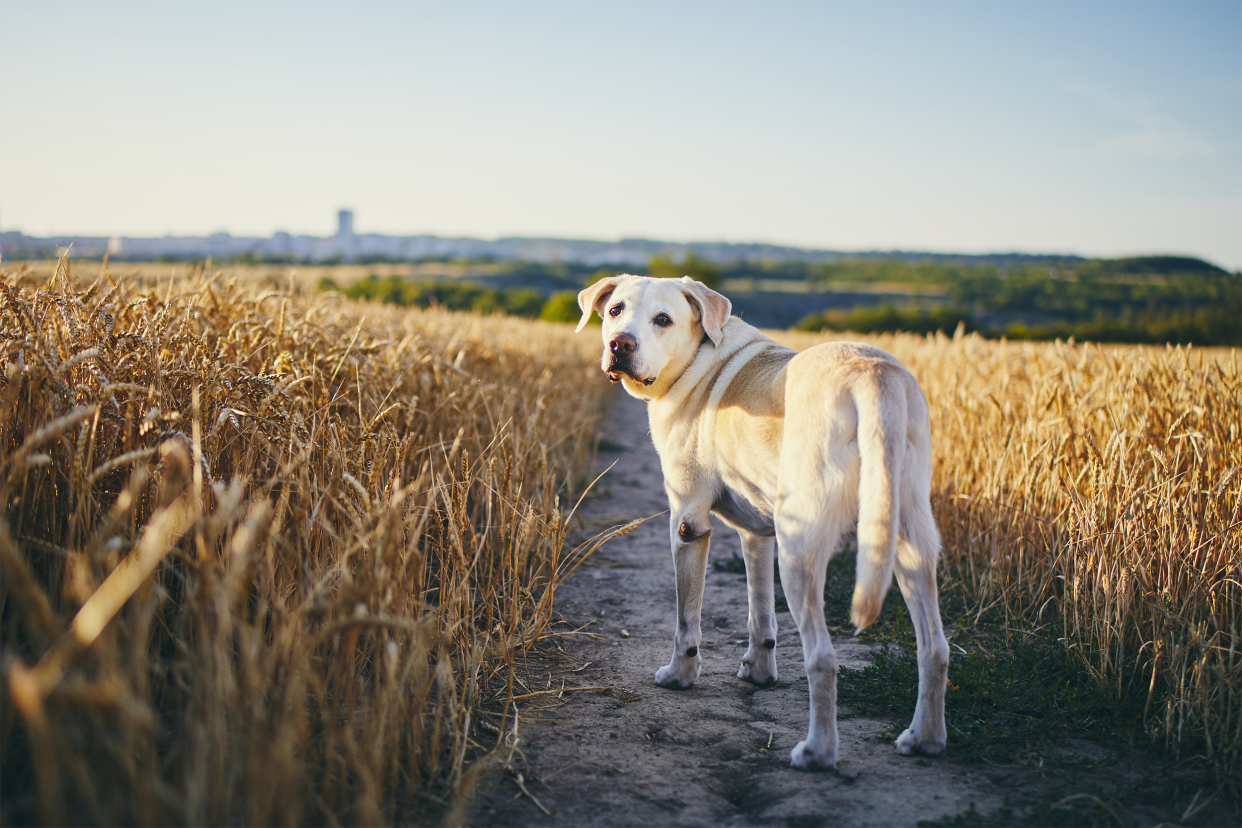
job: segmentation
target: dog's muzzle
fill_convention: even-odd
[[[612,363],[605,371],[610,381],[614,384],[620,382],[624,376],[628,376],[635,381],[639,382],[645,386],[651,386],[656,380],[656,378],[641,379],[635,376],[630,370],[620,368],[616,363]]]
[[[620,382],[623,376],[628,376],[648,387],[655,382],[655,378],[645,379],[638,377],[633,371],[633,355],[637,347],[636,338],[629,334],[622,333],[613,336],[608,343],[608,363],[605,370],[611,382],[615,383]]]

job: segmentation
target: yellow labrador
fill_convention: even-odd
[[[800,634],[810,691],[810,722],[807,738],[792,749],[791,764],[802,769],[831,768],[837,761],[836,693],[837,661],[824,620],[823,595],[827,564],[848,528],[857,524],[857,576],[850,612],[859,631],[875,620],[895,572],[916,628],[920,691],[912,723],[895,742],[900,753],[939,753],[945,745],[944,700],[949,652],[938,609],[936,563],[941,544],[930,506],[931,442],[927,402],[913,377],[894,357],[874,347],[850,343],[826,343],[798,353],[779,345],[731,314],[731,301],[698,282],[622,275],[601,280],[579,293],[580,331],[594,310],[603,318],[603,371],[648,404],[651,434],[660,458],[671,510],[670,533],[676,581],[677,623],[671,662],[655,672],[656,685],[687,689],[700,674],[701,613],[712,512],[739,532],[744,550],[749,598],[749,644],[737,677],[765,687],[777,681],[773,557],[778,550],[782,585]]]

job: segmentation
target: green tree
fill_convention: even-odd
[[[614,271],[606,268],[598,270],[586,277],[584,281],[584,287],[588,287],[605,278],[620,275]]]
[[[674,262],[670,256],[652,256],[649,262],[648,274],[655,278],[677,278],[688,276],[714,289],[719,287],[722,280],[719,267],[709,260],[699,257],[689,252],[680,262]]]
[[[848,331],[861,334],[903,331],[918,334],[926,334],[938,331],[953,333],[961,323],[969,331],[975,327],[968,315],[946,308],[936,308],[925,311],[914,308],[896,308],[892,304],[886,303],[879,306],[854,308],[849,310],[828,310],[807,316],[796,325],[796,329],[814,332],[829,330],[841,332]]]
[[[502,291],[501,295],[503,310],[509,315],[531,318],[540,317],[545,302],[540,291],[534,288],[511,288]]]
[[[582,314],[577,302],[577,294],[571,291],[553,293],[544,305],[538,317],[545,321],[576,324],[579,320]],[[597,326],[603,324],[597,315],[593,313],[588,323]]]

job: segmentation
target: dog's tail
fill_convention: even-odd
[[[858,417],[858,448],[860,456],[859,515],[857,534],[858,547],[856,580],[851,609],[851,618],[858,633],[877,619],[892,580],[900,509],[900,484],[905,451],[908,412],[906,395],[882,372],[870,376],[855,387],[853,395]]]

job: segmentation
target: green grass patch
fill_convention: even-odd
[[[947,756],[967,761],[1032,766],[1047,764],[1058,766],[1092,763],[1080,753],[1061,749],[1066,739],[1086,739],[1113,753],[1122,748],[1149,744],[1141,726],[1144,698],[1111,699],[1090,678],[1070,664],[1062,651],[1018,635],[1001,638],[989,653],[976,648],[950,655],[949,687],[946,693]],[[876,653],[873,665],[860,670],[842,669],[837,699],[854,714],[891,718],[898,732],[906,726],[917,702],[918,667],[913,651],[884,649]]]
[[[1011,826],[1047,826],[1051,828],[1111,828],[1128,824],[1118,813],[1118,804],[1108,802],[1093,795],[1082,795],[1051,802],[1041,802],[1020,810],[1006,804],[992,813],[981,813],[971,804],[968,810],[953,816],[935,820],[919,820],[918,825],[922,828],[1007,828]]]
[[[1079,752],[1062,751],[1058,746],[1069,738],[1090,740],[1112,751],[1150,743],[1141,726],[1146,693],[1132,692],[1117,699],[1098,685],[1054,642],[1005,631],[997,623],[970,629],[955,623],[953,611],[943,611],[947,632],[957,630],[951,652],[946,707],[949,756],[968,761],[996,764],[1071,765],[1086,761]],[[917,702],[918,674],[914,628],[903,597],[895,584],[889,589],[878,620],[862,633],[859,640],[886,645],[874,655],[874,664],[861,670],[841,669],[837,699],[854,714],[890,718],[898,732],[907,725]],[[834,636],[853,635],[849,614],[855,581],[856,552],[852,540],[828,563],[824,592],[826,625]],[[744,574],[744,560],[734,552],[731,558],[714,561],[717,572]]]
[[[1205,790],[1176,777],[1152,776],[1143,778],[1140,782],[1115,786],[1110,791],[1097,784],[1074,786],[1091,789],[1068,795],[1054,795],[1044,800],[1019,805],[1006,798],[1005,804],[991,812],[980,812],[973,802],[966,811],[936,819],[918,821],[920,828],[1072,828],[1115,828],[1119,826],[1159,825],[1178,826],[1224,826],[1238,824],[1226,805]]]
[[[826,625],[832,635],[853,635],[854,626],[850,619],[850,610],[856,578],[856,547],[852,538],[846,541],[842,550],[831,559],[827,568],[824,593]],[[880,615],[858,638],[863,641],[897,645],[915,649],[915,634],[913,624],[899,588],[893,583],[888,590]]]
[[[856,569],[856,550],[852,539],[847,539],[843,547],[829,562],[826,574],[824,595],[826,624],[831,634],[853,635],[853,626],[848,616],[853,593]],[[861,640],[897,644],[914,648],[915,637],[912,623],[899,589],[894,585],[889,589],[880,618],[860,635]],[[734,551],[729,558],[716,559],[711,563],[715,572],[745,575],[745,561]],[[775,603],[777,612],[788,612],[788,604],[783,595],[778,592]],[[776,565],[775,582],[780,583],[780,568]]]
[[[1132,746],[1149,743],[1141,724],[1146,695],[1135,693],[1116,699],[1089,678],[1056,643],[1003,630],[997,623],[969,629],[955,623],[954,613],[942,611],[947,632],[957,639],[951,649],[946,708],[949,756],[970,761],[998,764],[1072,764],[1083,760],[1056,748],[1067,738],[1088,739],[1103,745]],[[889,589],[879,619],[860,635],[860,639],[886,645],[874,655],[874,664],[861,670],[841,669],[837,699],[855,715],[890,717],[899,732],[908,724],[917,700],[918,671],[914,628],[902,594],[895,584]],[[829,563],[825,592],[825,619],[832,633],[850,633],[849,607],[854,585],[855,553],[847,548]]]

